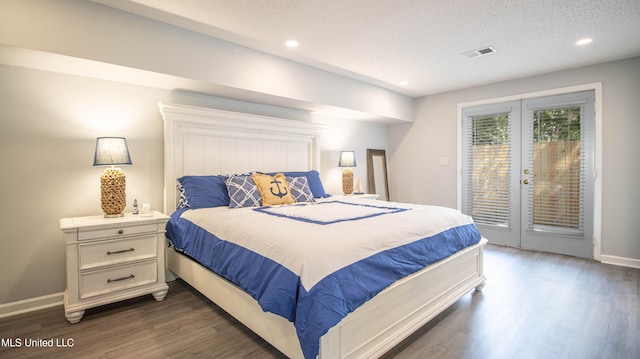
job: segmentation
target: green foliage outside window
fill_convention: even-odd
[[[533,114],[533,141],[541,143],[545,142],[566,141],[580,141],[580,106],[572,107],[535,110]],[[481,116],[475,117],[472,125],[473,141],[473,145],[490,145],[505,144],[509,143],[508,134],[508,114],[494,114],[489,116]]]
[[[508,122],[509,118],[508,114],[494,114],[489,116],[481,116],[475,117],[472,123],[473,145],[488,145],[509,144],[509,139],[508,134],[509,126]]]
[[[533,123],[534,131],[533,142],[539,142],[580,141],[580,106],[573,107],[561,108],[546,110],[536,110],[533,114]]]

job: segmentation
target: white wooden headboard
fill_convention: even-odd
[[[325,128],[321,125],[299,121],[205,108],[159,103],[158,105],[164,121],[164,212],[170,214],[175,210],[177,198],[176,179],[184,175],[207,175],[241,173],[252,171],[301,171],[315,169],[320,171],[320,153],[317,142],[317,137]]]

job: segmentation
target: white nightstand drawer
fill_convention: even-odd
[[[80,299],[96,296],[143,285],[157,282],[157,264],[155,260],[146,262],[122,266],[107,270],[102,270],[85,273],[80,273]]]
[[[143,236],[109,241],[87,243],[79,245],[79,269],[81,270],[122,263],[157,257],[156,235]]]
[[[120,236],[127,236],[140,234],[157,232],[157,224],[153,223],[147,224],[140,224],[133,226],[128,226],[124,225],[120,226],[110,226],[109,228],[89,229],[80,228],[78,232],[78,241],[85,240],[107,238],[116,238]]]

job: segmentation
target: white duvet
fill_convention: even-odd
[[[356,198],[339,200],[328,198],[313,204],[300,204],[276,207],[230,209],[226,207],[209,208],[186,211],[181,217],[202,227],[219,238],[234,243],[279,263],[300,277],[303,286],[308,291],[317,283],[328,275],[358,261],[383,251],[429,237],[451,228],[473,223],[472,219],[456,210],[444,207],[420,205],[413,205]]]

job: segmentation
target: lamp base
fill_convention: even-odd
[[[122,217],[126,203],[126,178],[124,172],[118,168],[107,168],[101,177],[101,207],[106,218],[118,217]]]
[[[354,175],[353,171],[349,168],[347,168],[343,170],[342,175],[342,186],[343,192],[345,195],[349,195],[353,193],[354,187]]]

